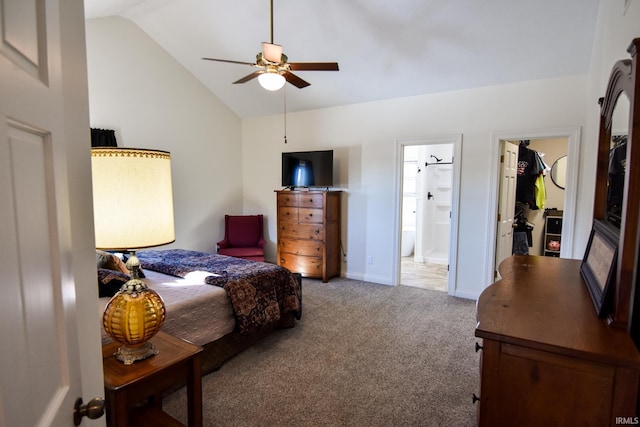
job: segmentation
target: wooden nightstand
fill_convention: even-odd
[[[156,355],[128,366],[116,360],[113,355],[120,344],[115,342],[103,346],[103,364],[105,388],[107,422],[108,426],[119,427],[147,425],[160,426],[183,426],[177,420],[162,411],[162,393],[186,381],[188,400],[188,427],[202,427],[202,392],[200,355],[202,348],[160,331],[151,341],[160,352]]]

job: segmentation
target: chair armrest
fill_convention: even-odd
[[[224,249],[229,247],[229,245],[227,239],[220,240],[222,241],[217,242],[218,250],[220,249]]]

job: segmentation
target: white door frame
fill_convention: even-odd
[[[564,138],[568,139],[567,154],[567,181],[564,198],[564,207],[562,237],[561,258],[573,258],[573,250],[576,208],[577,204],[577,186],[581,130],[580,126],[547,130],[494,132],[492,138],[490,171],[489,200],[489,231],[485,253],[489,254],[485,269],[485,283],[490,284],[494,282],[494,270],[496,243],[495,239],[497,230],[499,163],[500,140],[543,139],[551,139]]]
[[[461,168],[462,133],[447,135],[422,137],[402,138],[396,140],[396,149],[395,196],[395,200],[393,225],[395,230],[395,241],[392,253],[394,258],[392,270],[392,285],[396,286],[400,285],[400,258],[402,231],[402,201],[403,195],[402,182],[404,155],[404,147],[412,145],[424,145],[453,144],[453,165],[451,196],[451,212],[448,281],[448,294],[456,296],[457,284],[456,280],[457,264],[458,238],[459,203]]]

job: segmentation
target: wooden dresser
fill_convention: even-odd
[[[320,278],[326,283],[331,277],[340,276],[340,203],[341,191],[303,191],[285,190],[277,192],[277,222],[278,226],[277,247],[277,263],[293,272],[300,273],[303,277]]]
[[[475,335],[482,338],[478,426],[567,426],[571,425],[608,426],[627,424],[638,415],[637,405],[640,374],[640,355],[627,331],[608,326],[606,320],[598,318],[588,290],[580,273],[581,261],[537,256],[515,255],[502,262],[499,269],[502,279],[484,290],[477,303],[477,327]]]

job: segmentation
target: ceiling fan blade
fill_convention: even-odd
[[[303,88],[308,86],[311,84],[290,72],[286,71],[283,75],[288,82],[299,88]]]
[[[275,44],[264,42],[263,41],[262,46],[264,58],[271,62],[280,63],[282,59],[282,46]]]
[[[256,64],[254,63],[244,62],[240,61],[228,60],[222,59],[210,58],[204,57],[203,60],[215,61],[220,62],[230,63],[237,64],[255,66]]]
[[[291,70],[300,71],[339,71],[338,62],[294,62],[289,64]]]
[[[245,83],[257,77],[261,74],[264,73],[264,70],[258,70],[232,83],[234,84],[238,84]]]

